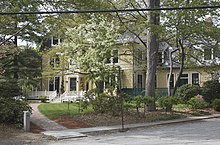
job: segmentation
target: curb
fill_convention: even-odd
[[[101,134],[105,134],[119,132],[125,132],[129,130],[133,130],[143,128],[148,128],[158,126],[169,125],[185,123],[195,122],[198,121],[203,120],[216,118],[220,118],[220,115],[213,115],[211,116],[196,117],[192,117],[183,119],[170,120],[166,121],[162,121],[154,123],[149,123],[135,124],[131,124],[125,125],[124,129],[123,131],[121,127],[119,127],[111,129],[102,130],[90,131],[80,131],[80,133],[86,134],[88,135],[92,135],[97,134],[95,135]]]
[[[75,138],[86,137],[89,135],[95,135],[108,134],[118,132],[125,132],[129,130],[133,130],[143,128],[148,128],[157,126],[170,125],[178,124],[183,123],[187,123],[194,122],[202,120],[217,118],[220,118],[220,114],[212,114],[214,115],[206,116],[192,117],[181,119],[176,119],[172,120],[164,121],[149,123],[130,124],[124,125],[125,126],[123,130],[121,125],[111,126],[94,127],[90,128],[71,129],[62,130],[58,131],[46,131],[42,132],[44,135],[53,137],[54,138],[58,140],[66,139],[71,138]]]

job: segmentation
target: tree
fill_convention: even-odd
[[[155,80],[157,65],[157,55],[159,47],[159,42],[161,29],[159,25],[160,19],[160,12],[129,12],[125,14],[121,14],[117,13],[117,18],[118,16],[119,20],[124,27],[124,29],[130,33],[130,35],[134,35],[135,36],[137,40],[136,42],[140,44],[147,50],[142,52],[146,52],[145,56],[146,56],[145,66],[146,67],[142,68],[146,70],[146,84],[145,88],[146,92],[145,95],[148,96],[155,96]],[[160,7],[160,0],[147,0],[149,1],[142,0],[138,1],[134,0],[127,1],[125,0],[123,1],[119,0],[121,1],[110,2],[114,8],[120,9],[125,8],[153,8]],[[155,110],[155,105],[154,103],[150,105],[149,104],[148,110]],[[139,50],[134,49],[134,53],[138,51]]]
[[[158,12],[156,13],[150,12],[150,13],[148,16],[148,20],[150,24],[150,27],[148,28],[147,43],[147,62],[146,81],[146,96],[155,96],[155,80],[157,65],[157,57],[159,46],[159,38],[158,33],[157,31],[153,31],[155,27],[154,27],[155,25],[158,26],[160,22],[160,16]],[[160,7],[160,0],[148,0],[147,3],[150,9],[151,8],[155,8]],[[156,108],[155,103],[152,103],[148,109],[153,111],[157,109]]]
[[[175,84],[173,92],[170,92],[170,88],[169,84],[171,76],[168,80],[168,89],[169,95],[174,95],[176,90],[180,85],[180,78],[182,74],[185,67],[193,66],[194,67],[200,65],[204,65],[202,61],[203,51],[200,47],[206,46],[212,49],[212,48],[216,50],[216,45],[219,41],[219,38],[216,37],[216,33],[218,37],[219,28],[216,26],[210,25],[210,22],[207,26],[207,19],[204,19],[211,14],[211,17],[217,21],[219,21],[219,15],[218,10],[214,9],[208,9],[200,10],[194,9],[196,10],[187,10],[181,11],[177,10],[171,11],[167,11],[162,13],[162,18],[163,36],[163,40],[169,44],[173,49],[170,54],[170,72],[169,77],[172,73],[173,61],[179,65],[179,74]],[[220,3],[215,1],[204,2],[203,0],[193,1],[173,1],[169,0],[161,2],[167,7],[195,6],[206,5],[217,5]],[[173,54],[178,54],[175,59]],[[177,51],[179,53],[173,53]]]
[[[0,96],[7,96],[10,94],[14,94],[9,97],[17,96],[15,95],[21,95],[22,91],[21,88],[24,87],[31,85],[36,86],[38,85],[40,74],[41,76],[41,57],[37,51],[33,49],[26,49],[28,48],[20,49],[19,51],[13,47],[6,49],[7,47],[4,49],[6,50],[5,54],[7,57],[2,58],[0,62],[0,65],[3,71],[2,72],[0,76],[0,85],[2,85],[2,89],[4,89],[5,90],[0,92],[2,92]],[[16,81],[14,78],[14,64],[13,66],[14,55],[17,55],[18,59],[17,63],[18,65],[19,70],[17,72],[18,78]],[[12,50],[14,48],[14,54]],[[11,51],[6,51],[9,50]]]
[[[118,27],[114,25],[114,20],[109,22],[106,18],[101,15],[93,15],[93,17],[84,24],[78,25],[80,27],[68,28],[66,34],[65,32],[65,36],[64,43],[60,46],[65,50],[65,54],[74,60],[78,68],[79,69],[86,73],[89,79],[94,81],[96,85],[99,93],[103,91],[103,83],[107,76],[111,76],[116,70],[118,66],[112,65],[113,66],[106,65],[107,60],[112,53],[111,52],[115,45],[116,40],[119,36],[118,32]]]

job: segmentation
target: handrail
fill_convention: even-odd
[[[49,102],[53,101],[57,96],[57,92],[55,91],[51,94],[49,94],[48,98],[49,96]]]

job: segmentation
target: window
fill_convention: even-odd
[[[114,87],[115,87],[117,80],[116,76],[114,75],[110,75],[112,76],[109,76],[105,78],[105,83],[104,81],[105,88]]]
[[[208,48],[205,48],[204,51],[204,60],[211,60],[212,58],[212,50]]]
[[[119,57],[118,50],[114,50],[112,51],[108,51],[106,57],[105,63],[108,64],[112,64],[119,63]]]
[[[47,90],[51,91],[55,91],[56,89],[57,93],[59,93],[60,87],[60,77],[52,77],[54,78],[50,78],[48,81],[49,87],[48,85],[49,89]]]
[[[163,62],[163,52],[158,52],[158,64],[164,63]]]
[[[138,87],[139,88],[143,88],[143,75],[138,75],[138,81],[137,79]]]
[[[170,88],[174,88],[174,74],[171,74],[170,83],[169,81]],[[169,77],[169,73],[167,76],[167,81]]]
[[[56,57],[51,57],[50,60],[50,66],[54,68],[56,68],[60,66],[60,59],[58,55],[54,56]]]
[[[188,74],[182,74],[180,78],[179,87],[185,84],[188,84]]]
[[[50,78],[52,79],[49,79],[48,83],[49,81],[49,91],[54,91],[54,79]]]
[[[108,51],[106,56],[106,60],[105,63],[107,64],[111,63],[111,51]]]
[[[113,63],[118,63],[118,50],[113,50]]]
[[[51,39],[51,46],[55,46],[61,44],[62,42],[63,41],[59,38],[53,36]]]
[[[197,85],[199,85],[199,73],[192,73],[192,84]]]

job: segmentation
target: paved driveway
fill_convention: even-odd
[[[220,145],[220,118],[212,119],[200,121],[192,123],[186,123],[174,125],[160,126],[151,128],[134,130],[122,133],[117,133],[95,136],[91,136],[83,138],[77,138],[65,140],[56,141],[52,141],[44,144],[47,145],[73,145],[71,144],[80,145]]]

